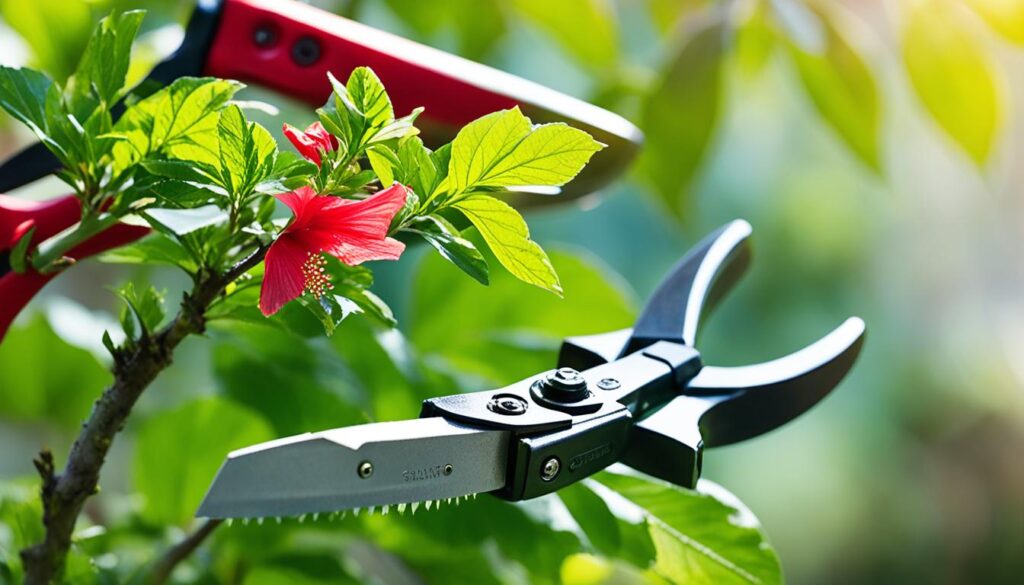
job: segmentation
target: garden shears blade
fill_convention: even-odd
[[[483,492],[514,501],[549,494],[618,462],[683,487],[694,487],[700,475],[704,448],[730,444],[766,433],[799,416],[831,392],[851,369],[863,343],[864,323],[851,317],[823,339],[789,356],[761,364],[741,367],[704,366],[695,345],[700,322],[749,263],[750,224],[737,220],[714,232],[686,255],[652,295],[633,329],[566,339],[562,346],[557,367],[500,389],[426,399],[419,420],[359,425],[272,441],[232,452],[215,478],[197,515],[216,518],[301,516],[347,510],[405,508],[424,501],[427,507]]]
[[[459,128],[488,113],[517,106],[536,123],[563,122],[584,130],[606,145],[578,177],[563,189],[560,197],[550,197],[559,190],[518,187],[506,199],[518,208],[555,203],[597,191],[623,172],[640,148],[643,136],[635,126],[618,115],[519,77],[416,43],[293,0],[200,0],[189,22],[182,45],[131,92],[134,98],[143,97],[181,77],[206,75],[234,79],[271,89],[315,107],[324,104],[331,92],[327,72],[344,79],[356,67],[369,65],[387,86],[396,111],[403,115],[419,105],[426,108],[417,121],[427,145],[436,147],[452,139]],[[12,273],[9,252],[33,226],[32,247],[76,224],[81,217],[78,199],[71,195],[32,204],[0,195],[0,340],[17,314],[55,274]],[[39,142],[0,164],[0,193],[18,188],[59,170],[58,160]],[[73,249],[67,256],[76,260],[126,244],[150,232],[144,228],[116,224]],[[112,111],[117,116],[123,108],[120,104]]]

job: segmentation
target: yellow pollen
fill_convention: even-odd
[[[304,280],[304,292],[305,292],[318,299],[329,291],[333,289],[333,285],[330,281],[329,275],[325,272],[326,260],[322,254],[310,252],[308,257],[302,266],[302,272]]]

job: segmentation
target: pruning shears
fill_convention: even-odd
[[[426,107],[418,122],[427,145],[438,145],[451,139],[458,128],[487,113],[517,106],[536,123],[565,122],[586,131],[607,145],[562,194],[571,198],[594,192],[622,173],[639,149],[643,136],[635,126],[616,114],[526,80],[408,40],[292,0],[199,0],[179,49],[152,71],[133,93],[144,96],[180,77],[207,75],[234,79],[272,89],[316,107],[324,103],[331,91],[326,75],[329,71],[343,78],[358,66],[370,66],[387,86],[397,112],[407,112],[418,106]],[[76,224],[81,218],[79,202],[73,195],[35,203],[0,194],[0,339],[23,306],[54,276],[30,270],[16,274],[9,265],[12,248],[34,227],[29,245],[34,246]],[[0,165],[0,193],[8,192],[59,170],[59,162],[45,147],[36,143]],[[118,223],[69,251],[68,258],[78,260],[128,243],[148,233],[148,229]],[[567,197],[551,198],[551,190],[531,194],[527,187],[515,202],[520,206],[549,204]]]
[[[450,503],[485,491],[510,501],[533,498],[559,490],[617,462],[679,486],[693,487],[701,473],[703,448],[732,444],[768,432],[802,414],[831,392],[850,370],[862,346],[865,328],[860,318],[850,318],[818,342],[781,359],[744,367],[704,366],[694,344],[703,318],[748,265],[750,225],[740,219],[721,228],[693,247],[657,288],[632,329],[564,340],[557,367],[500,389],[427,399],[419,419],[365,424],[293,436],[243,448],[228,454],[196,514],[201,517],[235,519],[315,515],[350,510],[389,511]]]

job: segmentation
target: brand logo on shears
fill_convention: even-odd
[[[611,443],[606,443],[595,448],[574,456],[570,460],[569,465],[569,469],[574,471],[583,466],[596,461],[609,455],[612,451],[612,447]]]
[[[445,464],[416,469],[403,471],[402,475],[405,482],[412,482],[439,479],[452,474],[455,468],[450,464]]]

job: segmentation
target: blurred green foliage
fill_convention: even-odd
[[[183,522],[211,464],[232,446],[257,439],[359,422],[414,416],[423,397],[505,383],[551,365],[560,337],[628,326],[638,304],[681,252],[704,232],[737,215],[753,221],[756,258],[750,273],[699,341],[709,364],[742,364],[775,357],[809,342],[850,314],[865,316],[871,334],[855,374],[822,405],[776,434],[707,455],[705,474],[737,493],[762,519],[790,583],[1016,583],[1024,566],[1024,480],[1019,459],[1024,445],[1024,333],[1021,175],[1024,127],[1014,113],[1024,106],[1020,46],[1024,41],[1024,12],[1015,0],[902,0],[898,2],[589,0],[571,1],[322,2],[377,26],[478,59],[615,109],[644,127],[648,145],[632,176],[594,202],[529,217],[534,238],[548,247],[566,295],[564,302],[497,274],[486,290],[431,253],[414,270],[381,266],[375,290],[395,307],[401,331],[387,330],[367,319],[346,320],[330,340],[304,335],[318,324],[297,322],[291,330],[224,321],[182,349],[175,367],[147,394],[78,536],[74,569],[122,581],[138,578],[154,552],[182,538],[162,522]],[[667,528],[651,539],[652,526],[674,526],[684,535],[701,524],[686,516],[646,519],[601,494],[601,478],[553,497],[512,507],[486,498],[413,516],[359,517],[332,523],[236,526],[221,531],[174,575],[179,582],[310,583],[641,583],[683,577],[680,567],[659,565],[658,552],[680,543]],[[42,437],[65,444],[109,377],[92,354],[61,339],[40,312],[24,318],[0,347],[0,430],[10,446],[1,453],[13,480],[2,484],[0,552],[6,559],[38,536],[33,488],[14,476],[31,477],[30,456]],[[107,11],[110,2],[2,2],[3,23],[24,40],[23,58],[61,78],[78,62],[91,21]],[[88,295],[111,274],[73,269],[37,306],[62,295],[115,315],[115,296]],[[203,404],[220,404],[238,424],[217,433],[178,418]],[[181,18],[186,3],[146,1],[148,31]],[[174,298],[182,285],[164,271],[128,269],[122,275],[152,281]],[[640,484],[622,490],[643,498],[664,497],[665,490]],[[12,150],[25,137],[4,132],[0,150]],[[143,37],[136,51],[154,53],[153,35]],[[13,564],[0,567],[2,578],[17,579]],[[187,432],[188,442],[165,438]]]

